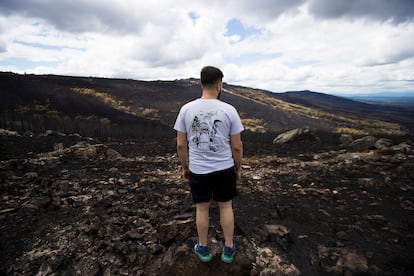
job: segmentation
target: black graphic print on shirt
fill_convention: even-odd
[[[201,111],[198,115],[195,116],[192,122],[191,127],[191,131],[192,141],[200,151],[204,152],[211,151],[215,152],[218,151],[218,143],[216,135],[218,126],[221,121],[217,119],[217,112],[209,112],[205,113]]]

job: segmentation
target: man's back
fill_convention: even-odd
[[[184,105],[181,109],[174,127],[176,130],[187,134],[188,145],[189,149],[189,157],[190,171],[195,173],[204,174],[229,168],[234,165],[230,143],[230,136],[234,134],[240,133],[243,129],[238,113],[234,107],[217,99],[198,99]]]

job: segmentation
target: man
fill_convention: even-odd
[[[196,223],[199,241],[194,247],[194,251],[201,261],[206,262],[210,261],[212,257],[208,247],[209,209],[212,200],[217,201],[220,211],[220,221],[224,236],[224,245],[221,257],[223,262],[232,263],[235,252],[235,247],[233,239],[234,229],[234,218],[232,200],[237,194],[236,184],[240,181],[243,150],[241,135],[243,128],[239,115],[234,107],[219,100],[222,88],[223,74],[220,69],[210,66],[205,66],[201,72],[202,97],[184,105],[179,112],[174,128],[177,132],[177,150],[182,169],[182,175],[190,184],[193,200],[196,205]]]

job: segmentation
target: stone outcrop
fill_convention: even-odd
[[[352,152],[368,152],[373,150],[377,150],[381,151],[381,154],[393,154],[398,152],[405,153],[412,152],[412,141],[406,141],[398,144],[394,144],[392,140],[385,138],[377,138],[373,136],[365,136],[355,140],[353,138],[351,135],[342,134],[339,139],[340,145],[345,148]]]
[[[351,145],[354,140],[352,136],[353,135],[345,134],[341,134],[340,138],[339,136],[340,145],[347,147]]]
[[[0,128],[0,136],[20,136],[17,131],[12,131]]]
[[[372,149],[374,149],[377,141],[379,140],[373,136],[366,136],[361,138],[360,138],[353,141],[349,146],[352,150],[357,151],[364,151]]]
[[[76,144],[67,148],[64,148],[63,144],[59,143],[53,145],[54,151],[43,154],[39,154],[40,157],[56,157],[67,156],[85,160],[114,160],[121,159],[122,155],[118,152],[110,148],[103,144],[91,144],[84,142],[80,142]]]
[[[364,254],[354,249],[344,248],[338,248],[336,247],[330,248],[322,245],[318,247],[318,260],[325,271],[329,273],[346,274],[353,275],[367,273],[369,269],[368,261]]]
[[[296,129],[290,130],[279,135],[273,140],[273,144],[283,144],[292,142],[298,140],[306,141],[310,141],[314,142],[315,141],[319,141],[319,139],[316,134],[316,132],[314,129],[306,128],[300,128]]]

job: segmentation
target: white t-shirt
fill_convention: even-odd
[[[181,109],[177,117],[174,127],[176,131],[182,132],[187,134],[189,153],[189,168],[191,172],[198,174],[205,174],[230,168],[235,165],[234,164],[230,142],[230,135],[240,134],[244,130],[239,116],[235,108],[229,104],[215,99],[198,99],[184,105]]]

